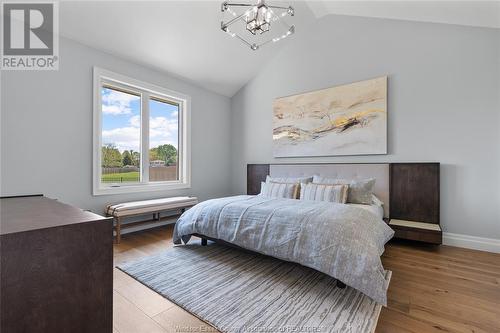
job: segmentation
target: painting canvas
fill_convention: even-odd
[[[353,155],[387,154],[387,76],[373,79],[277,99],[273,103],[273,151],[275,157]]]

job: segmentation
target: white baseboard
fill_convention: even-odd
[[[443,232],[443,244],[446,245],[472,249],[484,251],[496,253],[500,253],[500,239],[487,238],[451,233]]]
[[[153,222],[149,224],[145,224],[125,229],[122,229],[121,234],[122,235],[134,232],[153,228],[166,225],[173,224],[177,221],[177,217],[172,219],[167,220],[160,222]]]

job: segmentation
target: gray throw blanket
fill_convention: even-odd
[[[187,211],[180,217],[175,226],[173,239],[175,244],[187,243],[193,233],[226,241],[240,247],[287,261],[295,262],[327,274],[360,291],[377,302],[386,305],[388,284],[386,280],[380,257],[384,250],[385,244],[395,233],[376,215],[362,208],[336,203],[242,195],[238,196],[215,199],[202,202]]]

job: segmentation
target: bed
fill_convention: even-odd
[[[377,178],[374,194],[384,202],[384,206],[349,204],[280,198],[273,198],[253,193],[204,201],[184,213],[176,224],[174,231],[174,244],[188,243],[192,235],[224,242],[252,251],[297,263],[317,270],[333,277],[345,284],[362,292],[380,304],[386,305],[388,284],[380,258],[384,250],[384,246],[394,233],[382,219],[388,212],[389,192],[389,164],[315,164],[310,165],[268,165],[268,170],[248,165],[249,184],[248,188],[250,193],[254,183],[261,182],[269,175],[273,177],[298,177],[317,174],[322,176],[354,179]]]

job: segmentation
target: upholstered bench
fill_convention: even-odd
[[[195,197],[172,197],[166,198],[148,200],[106,205],[105,214],[114,218],[114,229],[116,233],[116,243],[120,243],[121,237],[121,231],[123,228],[127,228],[141,224],[156,222],[180,216],[185,210],[197,204],[199,200]],[[144,221],[133,222],[127,223],[122,225],[122,219],[126,217],[138,216],[147,214],[153,214],[153,219]],[[163,212],[171,211],[173,210],[180,210],[180,214],[166,216],[162,219],[159,215]]]

